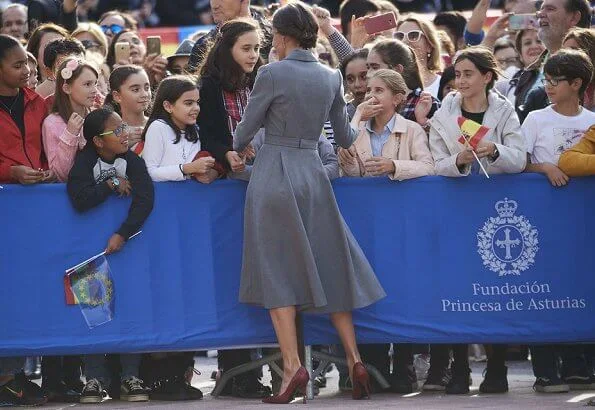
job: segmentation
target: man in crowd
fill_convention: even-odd
[[[24,40],[25,35],[28,31],[27,14],[27,7],[21,4],[11,4],[4,9],[4,10],[1,14],[1,22],[0,33],[10,35],[20,40]]]

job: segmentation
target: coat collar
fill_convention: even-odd
[[[285,59],[288,60],[293,60],[309,62],[318,62],[317,58],[316,58],[310,50],[297,48],[292,51],[291,52]]]

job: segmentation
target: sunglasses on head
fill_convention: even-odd
[[[115,129],[110,131],[108,131],[98,134],[98,136],[102,137],[108,135],[114,134],[115,136],[119,138],[120,137],[128,132],[128,125],[124,123],[123,123]]]
[[[403,41],[406,37],[409,42],[415,42],[419,41],[422,36],[424,35],[422,31],[420,30],[413,30],[408,32],[398,31],[394,33],[393,37],[398,40]]]
[[[113,24],[109,25],[101,25],[101,28],[105,35],[106,34],[109,32],[110,32],[115,35],[116,34],[120,33],[124,28],[123,26],[116,24]]]

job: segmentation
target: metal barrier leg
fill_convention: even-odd
[[[312,359],[312,348],[310,345],[306,345],[304,351],[305,368],[310,376],[309,381],[307,385],[306,394],[307,399],[312,400],[314,397],[313,386],[313,382]]]

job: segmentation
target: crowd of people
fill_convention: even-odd
[[[554,187],[564,186],[575,176],[595,175],[595,29],[591,29],[591,9],[587,0],[517,0],[484,32],[490,0],[478,0],[469,21],[458,11],[438,12],[432,21],[420,15],[404,14],[387,0],[343,0],[340,10],[341,29],[334,28],[329,10],[318,6],[301,6],[306,14],[300,19],[274,18],[278,4],[264,9],[251,7],[250,0],[210,1],[215,28],[184,40],[173,55],[150,54],[137,29],[152,18],[149,7],[142,15],[110,10],[90,21],[81,22],[85,2],[66,0],[54,3],[53,17],[31,19],[26,6],[14,3],[2,11],[0,33],[0,184],[66,183],[73,207],[82,213],[100,205],[112,196],[133,197],[129,214],[105,245],[107,254],[121,250],[129,237],[139,230],[154,207],[153,182],[194,180],[205,185],[223,177],[248,181],[263,178],[262,166],[255,171],[254,164],[271,153],[271,146],[288,144],[270,133],[281,126],[277,117],[261,111],[274,107],[281,114],[287,107],[281,90],[292,88],[292,76],[301,75],[298,69],[279,75],[274,69],[279,60],[311,62],[341,89],[341,99],[333,101],[317,142],[310,147],[317,151],[328,181],[341,177],[385,177],[399,181],[431,175],[453,177],[530,172],[543,174]],[[129,401],[201,399],[202,393],[191,385],[193,353],[109,354],[41,358],[42,388],[27,380],[23,372],[25,357],[0,358],[0,405],[39,405],[51,400],[100,404],[107,395]],[[425,352],[432,359],[423,389],[456,394],[469,393],[470,375],[468,345],[416,345],[395,343],[392,367],[389,358],[390,344],[358,346],[362,361],[375,366],[390,382],[392,393],[412,393],[419,383],[413,365],[414,353]],[[582,345],[531,346],[536,392],[551,392],[595,389],[594,355]],[[222,394],[248,398],[266,398],[274,392],[287,392],[288,382],[285,377],[271,388],[260,383],[261,370],[237,376]],[[491,345],[481,393],[502,393],[508,391],[505,345]],[[222,372],[250,361],[254,353],[250,349],[219,350],[219,366]],[[340,388],[354,390],[354,398],[364,397],[381,386],[353,383],[352,368],[341,370]],[[397,27],[369,35],[365,23],[371,16],[393,12]],[[508,24],[514,12],[535,13],[537,25],[514,31]],[[461,135],[461,120],[483,125],[488,133],[479,142]],[[302,93],[303,105],[323,97],[323,90],[314,78]],[[350,121],[350,131],[337,121],[344,114]],[[290,126],[297,129],[312,125],[296,122]],[[128,54],[119,53],[120,44],[126,44]],[[355,135],[352,145],[346,136]],[[241,297],[251,299],[248,290]]]

